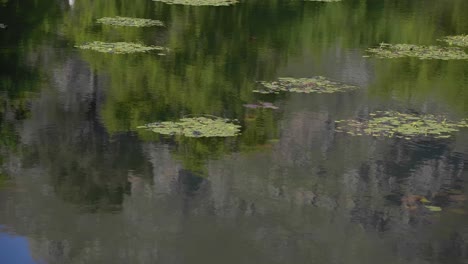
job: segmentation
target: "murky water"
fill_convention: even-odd
[[[190,7],[143,0],[121,1],[93,0],[60,1],[4,0],[0,2],[0,23],[8,26],[0,31],[0,90],[1,94],[0,151],[0,264],[33,263],[236,263],[392,263],[468,263],[468,185],[468,129],[462,129],[447,139],[406,139],[353,136],[335,131],[335,120],[357,118],[377,110],[447,115],[451,119],[468,118],[468,61],[368,58],[365,50],[382,42],[442,45],[436,40],[444,36],[468,33],[468,0],[346,0],[336,3],[267,0],[245,1],[226,7]],[[135,128],[143,124],[202,114],[238,119],[242,126],[242,134],[234,138],[203,138],[163,137]],[[310,77],[319,75],[358,86],[360,90],[335,94],[298,94],[260,95],[252,92],[261,80],[273,80],[279,77]],[[168,47],[172,50],[165,57],[153,53],[122,55],[97,53],[76,49],[75,45],[95,40],[106,41],[129,41]],[[121,28],[98,25],[95,19],[115,15],[159,19],[167,25],[162,28]],[[243,106],[260,101],[271,102],[280,109],[250,109]],[[433,213],[415,198],[422,196],[443,211]]]

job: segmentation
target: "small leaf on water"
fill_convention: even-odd
[[[442,211],[442,208],[437,206],[432,206],[426,205],[425,207],[431,211],[434,212],[438,212]]]
[[[429,203],[431,202],[424,197],[423,196],[420,200],[421,203]]]

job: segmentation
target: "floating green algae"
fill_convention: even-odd
[[[447,121],[445,117],[426,114],[424,115],[409,114],[390,111],[378,111],[370,114],[370,118],[367,120],[339,120],[335,122],[337,123],[336,130],[338,132],[345,132],[351,135],[369,135],[377,137],[395,137],[409,139],[420,136],[427,136],[435,138],[447,138],[451,136],[451,133],[458,131],[461,127],[468,127],[468,123],[464,120],[457,122],[453,122]]]
[[[269,82],[262,81],[259,83],[265,87],[263,89],[255,90],[253,92],[265,94],[277,94],[280,92],[286,92],[309,93],[328,93],[343,92],[355,89],[359,88],[358,87],[337,82],[329,80],[327,78],[320,76],[309,78],[293,78],[287,77],[279,78],[277,81]]]
[[[232,5],[238,3],[238,0],[153,0],[157,2],[162,2],[168,4],[178,4],[182,5],[201,6],[227,6]]]
[[[143,126],[139,126],[138,128],[145,129],[164,135],[174,135],[176,134],[188,137],[228,137],[237,136],[240,132],[240,126],[231,122],[230,120],[220,118],[196,117],[190,118],[183,118],[176,122],[171,121],[151,123]]]
[[[116,42],[112,43],[97,41],[93,41],[95,42],[86,43],[82,45],[74,46],[81,49],[87,49],[99,52],[107,53],[120,54],[136,53],[141,52],[146,52],[156,50],[163,51],[167,51],[168,49],[164,47],[156,46],[146,46],[138,43],[124,42]]]
[[[114,17],[104,17],[97,20],[97,22],[102,24],[116,26],[120,26],[139,27],[143,27],[160,26],[164,26],[163,22],[156,20],[147,19],[139,18],[123,17],[118,16]]]
[[[468,35],[457,35],[453,36],[447,36],[441,39],[439,39],[439,41],[443,41],[449,44],[450,45],[454,45],[464,47],[468,47]]]
[[[370,53],[375,54],[376,57],[381,58],[393,58],[412,57],[416,57],[420,59],[432,59],[451,60],[455,60],[468,59],[468,54],[461,49],[456,47],[423,46],[416,45],[410,44],[392,44],[382,43],[379,47],[366,49]]]

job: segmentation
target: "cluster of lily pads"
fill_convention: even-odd
[[[453,36],[447,36],[441,39],[439,39],[439,41],[443,41],[449,44],[450,45],[452,45],[464,47],[468,47],[468,35],[457,35]]]
[[[395,44],[381,43],[379,47],[371,48],[367,50],[370,53],[375,54],[376,57],[381,58],[391,58],[412,57],[416,57],[422,59],[433,59],[452,60],[456,59],[461,60],[468,59],[468,54],[461,49],[456,47],[423,46],[416,45],[410,44]]]
[[[239,2],[238,0],[155,0],[153,1],[159,2],[163,2],[167,4],[192,5],[190,6],[227,6],[235,4]]]
[[[288,77],[280,78],[276,81],[270,82],[262,81],[259,83],[265,87],[262,89],[254,90],[253,92],[265,94],[277,94],[281,92],[311,93],[329,93],[342,92],[357,89],[358,87],[337,82],[329,80],[327,78],[320,76],[309,78],[292,78]]]
[[[157,55],[167,55],[164,53],[170,49],[164,47],[158,46],[147,46],[139,43],[127,42],[110,42],[95,41],[91,42],[78,45],[74,47],[82,49],[91,50],[104,53],[119,54],[124,54],[146,52],[153,51],[155,50],[160,51]],[[98,23],[114,26],[146,27],[153,26],[164,26],[163,22],[156,20],[137,18],[123,17],[117,16],[115,17],[104,17],[97,20],[97,24]]]
[[[143,27],[160,26],[164,26],[164,23],[158,20],[147,19],[139,18],[123,17],[118,16],[114,17],[104,17],[97,20],[97,22],[102,24],[114,26],[120,26],[139,27]]]
[[[370,114],[370,119],[356,120],[337,120],[336,132],[345,132],[352,135],[369,135],[377,137],[395,137],[409,139],[424,136],[436,138],[447,138],[451,136],[451,133],[455,132],[464,127],[468,127],[468,123],[466,119],[459,122],[448,121],[445,117],[427,114],[422,115],[403,113],[392,111],[378,111]]]
[[[151,123],[143,126],[139,126],[140,129],[145,129],[164,135],[182,135],[188,137],[228,137],[237,136],[240,132],[240,126],[227,119],[212,117],[194,117],[190,118],[183,118],[176,122],[171,121]]]
[[[167,48],[159,46],[146,46],[138,43],[126,42],[107,42],[96,41],[75,46],[81,49],[86,49],[105,53],[124,54],[142,52],[146,52],[156,50],[163,51],[167,51]]]

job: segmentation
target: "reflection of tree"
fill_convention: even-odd
[[[445,141],[428,149],[403,141],[380,141],[368,138],[353,138],[333,132],[333,119],[353,116],[361,109],[366,108],[363,93],[317,96],[286,95],[281,103],[281,123],[273,110],[244,110],[241,105],[255,100],[251,92],[255,80],[274,78],[279,67],[287,63],[289,58],[308,52],[319,55],[331,46],[342,48],[372,45],[383,40],[389,42],[431,42],[439,33],[429,30],[420,30],[433,20],[444,21],[444,32],[459,32],[465,23],[462,17],[466,1],[454,0],[453,5],[438,3],[427,7],[418,1],[399,3],[392,1],[345,1],[340,5],[280,1],[263,3],[250,2],[226,9],[172,7],[156,4],[156,11],[170,26],[154,37],[154,31],[93,27],[95,17],[118,15],[152,17],[152,1],[117,2],[119,1],[76,1],[74,8],[64,19],[64,34],[72,43],[95,39],[160,41],[174,50],[166,59],[149,54],[121,57],[80,52],[92,69],[70,54],[60,53],[57,57],[68,58],[53,67],[53,89],[44,89],[32,103],[31,115],[23,123],[22,138],[31,150],[20,154],[24,163],[18,173],[18,184],[25,190],[9,194],[8,199],[1,199],[0,219],[30,235],[37,255],[50,256],[51,263],[249,263],[299,263],[311,259],[321,263],[408,263],[421,261],[421,255],[441,259],[449,252],[454,264],[466,255],[465,218],[443,213],[440,218],[419,212],[412,214],[399,207],[399,196],[413,193],[426,195],[459,185],[464,173],[463,148],[453,155],[453,147],[468,142],[461,134],[457,142]],[[211,114],[239,119],[244,128],[241,136],[230,139],[209,139],[165,138],[133,131],[136,126],[157,120],[176,119],[185,114]],[[440,67],[441,83],[463,75],[462,70],[453,68],[455,64],[445,63],[408,67],[416,75],[428,76]],[[387,84],[392,75],[406,69],[403,63],[397,62],[391,66],[377,66],[377,83]],[[269,147],[269,139],[280,139],[269,151],[246,153],[257,146]],[[97,214],[87,214],[76,210],[68,202],[84,207]],[[460,106],[460,101],[450,92],[449,101]],[[411,10],[421,10],[422,14],[407,16]],[[388,193],[397,196],[396,201],[388,200]],[[119,208],[116,214],[102,212]],[[231,32],[243,32],[233,38]],[[241,154],[228,154],[241,150]]]

